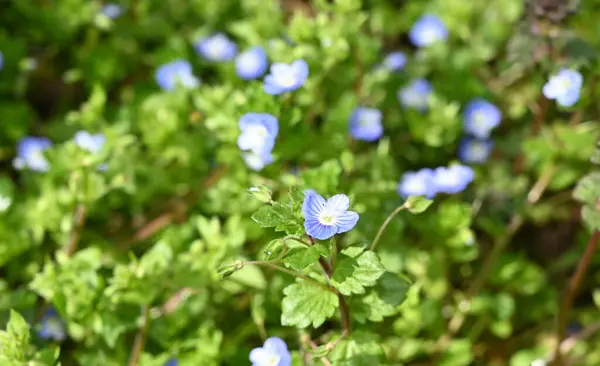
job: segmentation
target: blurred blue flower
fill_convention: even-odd
[[[427,198],[431,198],[437,194],[434,183],[434,171],[428,168],[424,168],[415,172],[406,172],[403,176],[397,187],[397,191],[399,195],[405,198],[412,196],[426,196]]]
[[[295,90],[301,87],[308,77],[309,71],[307,63],[303,59],[294,61],[290,64],[280,63],[275,63],[270,66],[270,74],[267,75],[264,80],[264,89],[267,94],[277,95],[289,91]]]
[[[232,60],[235,56],[237,52],[237,45],[232,41],[223,33],[217,33],[197,41],[193,46],[197,53],[207,60],[212,62],[216,62]]]
[[[170,358],[164,365],[165,366],[177,366],[179,365],[178,360],[174,358]]]
[[[2,70],[4,65],[4,56],[2,52],[0,50],[0,70]]]
[[[471,183],[474,178],[474,172],[470,167],[458,164],[456,164],[449,167],[439,167],[435,169],[433,176],[435,189],[437,193],[441,193],[454,194],[462,191]]]
[[[252,151],[248,151],[250,152],[245,152],[242,156],[245,162],[248,167],[255,171],[259,171],[263,169],[267,165],[268,165],[274,161],[274,159],[270,151],[264,151],[257,153]]]
[[[239,126],[242,132],[237,141],[238,147],[242,150],[250,150],[259,155],[264,152],[271,152],[275,142],[278,132],[278,121],[276,117],[270,114],[264,113],[247,113],[239,119]]]
[[[254,348],[249,354],[249,358],[252,363],[252,366],[290,366],[292,361],[290,351],[289,353],[286,343],[281,338],[275,337],[269,337],[264,343],[263,347]]]
[[[430,83],[425,79],[421,78],[415,80],[411,83],[403,88],[399,90],[397,96],[402,106],[406,108],[413,108],[418,110],[423,111],[427,110],[428,106],[428,101],[429,97],[432,92],[432,88]]]
[[[313,189],[306,189],[302,191],[305,196],[310,195],[317,194],[317,192]]]
[[[74,137],[74,142],[82,149],[86,150],[91,153],[95,154],[101,151],[106,139],[104,135],[100,133],[98,134],[91,134],[86,131],[78,131]]]
[[[352,137],[359,140],[374,141],[380,138],[383,134],[382,117],[382,113],[378,109],[362,107],[355,108],[350,117],[350,133]]]
[[[467,104],[463,113],[464,127],[467,132],[480,139],[489,138],[491,131],[499,125],[502,118],[500,110],[493,104],[483,99],[474,99]]]
[[[483,163],[487,161],[491,152],[493,148],[493,142],[490,140],[481,140],[470,137],[466,137],[461,141],[458,152],[458,156],[460,160],[466,163],[478,164]]]
[[[49,164],[44,155],[44,151],[52,146],[52,142],[48,138],[42,137],[24,137],[19,142],[17,148],[17,156],[13,162],[14,167],[18,169],[28,168],[34,171],[43,172],[50,170]]]
[[[236,72],[239,77],[245,80],[250,80],[259,78],[266,72],[268,65],[267,56],[263,48],[259,46],[255,46],[243,52],[236,57]]]
[[[302,213],[305,220],[304,226],[307,234],[319,240],[325,240],[337,234],[346,232],[352,229],[356,224],[360,216],[355,211],[347,211],[350,204],[349,198],[343,194],[338,194],[326,200],[316,192],[310,194],[306,194],[304,200],[302,208]]]
[[[383,63],[384,67],[391,71],[399,71],[403,69],[407,62],[407,58],[405,54],[399,51],[395,51],[388,54],[385,58]]]
[[[583,79],[582,75],[577,71],[563,68],[555,75],[551,76],[547,83],[543,86],[543,95],[547,98],[556,100],[559,105],[566,107],[572,106],[579,100],[581,87],[582,87]]]
[[[425,47],[437,42],[444,41],[448,38],[448,30],[444,24],[436,15],[427,14],[419,18],[411,28],[408,34],[408,36],[412,44],[418,47]]]
[[[111,19],[115,19],[119,17],[123,14],[124,11],[123,7],[117,4],[113,3],[110,3],[103,6],[101,12],[103,15]]]
[[[155,79],[158,85],[164,90],[170,91],[175,89],[179,85],[187,89],[197,88],[200,84],[200,80],[194,76],[191,64],[187,60],[179,59],[168,63],[164,64],[159,67],[155,73]]]
[[[63,323],[55,309],[49,308],[43,316],[40,322],[40,328],[38,332],[39,337],[43,339],[51,339],[57,341],[62,341],[66,339],[67,334]]]

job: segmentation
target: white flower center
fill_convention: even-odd
[[[562,88],[566,90],[570,89],[572,85],[571,80],[570,80],[567,78],[563,78],[560,80],[560,84]]]
[[[326,208],[324,208],[319,215],[318,220],[322,225],[331,226],[337,224],[339,214],[338,213]]]
[[[227,41],[221,37],[216,37],[212,39],[211,39],[210,43],[209,43],[207,48],[207,52],[211,58],[216,59],[218,59],[222,57],[222,56],[225,52],[227,48]]]
[[[291,70],[286,70],[286,72],[282,72],[278,77],[278,82],[284,87],[291,87],[295,85],[297,81],[295,73]]]
[[[484,160],[487,154],[487,150],[486,148],[483,144],[479,143],[472,143],[469,150],[471,160]]]
[[[276,366],[279,364],[280,360],[280,356],[276,354],[270,354],[266,361],[266,362],[265,366]]]

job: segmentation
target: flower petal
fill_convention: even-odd
[[[305,60],[301,59],[293,62],[291,65],[299,79],[300,80],[304,81],[308,76],[309,75],[309,71],[308,66]]]
[[[255,348],[250,352],[249,357],[250,361],[255,365],[259,366],[268,361],[269,353],[265,348],[261,347],[257,348]]]
[[[328,199],[326,205],[328,210],[335,212],[341,212],[345,211],[349,208],[350,202],[349,198],[344,194],[337,194]]]
[[[287,353],[288,349],[286,344],[281,338],[277,337],[269,337],[264,343],[263,348],[266,349],[269,353],[273,353],[281,356],[283,354]]]
[[[359,216],[356,212],[352,211],[345,211],[342,215],[338,217],[337,224],[337,233],[343,233],[348,231],[354,228],[359,218]]]
[[[312,219],[312,218],[305,221],[305,229],[307,234],[319,240],[325,240],[331,237],[336,234],[337,230],[337,226],[333,225],[324,225],[319,222],[316,218]]]
[[[324,198],[315,192],[314,194],[306,195],[303,204],[302,209],[302,213],[305,220],[313,219],[317,219],[319,215],[326,205],[326,202]]]

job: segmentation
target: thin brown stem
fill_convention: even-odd
[[[142,325],[135,337],[134,343],[128,364],[128,366],[135,366],[137,365],[145,344],[147,331],[149,326],[149,306],[144,306],[142,314]]]
[[[331,263],[332,271],[336,270],[335,269],[337,257],[337,254],[338,250],[335,235],[332,239],[332,245],[331,254],[332,258]]]
[[[570,281],[560,307],[558,316],[557,339],[555,353],[556,357],[555,361],[557,365],[562,365],[562,351],[560,347],[561,342],[566,338],[566,331],[570,312],[573,306],[574,300],[579,290],[584,279],[593,257],[597,249],[600,236],[600,232],[595,229],[587,244],[586,249],[583,256],[580,260],[573,276]]]
[[[342,328],[343,332],[347,335],[351,332],[351,328],[350,311],[348,306],[345,300],[343,295],[336,289],[334,289],[334,293],[337,295],[340,312],[340,316]],[[333,269],[327,260],[322,257],[319,258],[319,262],[323,269],[329,282],[333,273]]]
[[[386,218],[386,219],[378,231],[375,238],[372,243],[370,249],[372,251],[374,251],[384,231],[393,218],[394,217],[400,212],[406,208],[405,204],[398,207]]]
[[[332,364],[328,359],[327,357],[320,357],[320,361],[326,366],[332,366]],[[309,341],[308,341],[312,349],[314,350],[318,348],[317,344],[313,341],[309,339]]]
[[[71,234],[69,242],[66,248],[66,254],[70,257],[77,250],[80,238],[81,233],[85,224],[87,209],[84,204],[79,204],[75,210],[74,227]]]

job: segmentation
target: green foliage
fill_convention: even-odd
[[[311,325],[316,328],[323,324],[329,317],[333,316],[338,304],[337,297],[333,293],[308,283],[298,283],[287,286],[283,292],[285,296],[282,301],[282,310],[281,321],[283,325],[291,326],[295,326],[299,328],[305,328]]]

